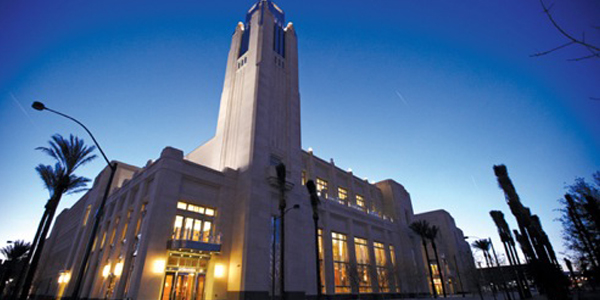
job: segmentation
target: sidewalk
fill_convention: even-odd
[[[596,300],[600,299],[600,291],[585,291],[579,292],[573,291],[571,295],[571,300]],[[462,299],[467,300],[480,300],[482,299],[479,294],[470,294],[465,296],[453,295],[448,295],[447,299],[453,300],[458,300]],[[506,300],[504,296],[505,295],[497,294],[495,298],[491,293],[485,293],[483,296],[483,300]],[[547,300],[546,296],[537,294],[527,300]],[[397,299],[390,299],[393,300],[415,300],[434,299],[436,298],[401,298]],[[512,296],[514,296],[513,300],[520,300],[517,294]],[[446,298],[442,297],[438,297],[437,299],[442,300],[446,299]]]

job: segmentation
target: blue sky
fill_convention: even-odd
[[[552,48],[566,42],[543,15],[538,0],[483,1],[479,0],[433,1],[402,0],[394,1],[281,1],[275,2],[286,11],[286,19],[294,23],[299,37],[300,82],[303,148],[313,147],[315,154],[372,181],[392,178],[404,185],[411,194],[416,213],[441,208],[448,210],[466,235],[498,238],[488,211],[495,209],[503,210],[511,226],[515,224],[493,175],[492,165],[504,163],[522,199],[541,219],[556,249],[562,252],[556,200],[564,194],[564,186],[578,176],[588,177],[600,167],[600,101],[588,99],[600,96],[600,60],[570,62],[566,59],[588,54],[575,47],[534,59],[529,54]],[[50,160],[34,148],[45,144],[53,133],[76,134],[91,142],[75,124],[50,114],[33,111],[29,105],[36,100],[80,119],[92,130],[110,158],[140,166],[157,157],[166,145],[188,152],[212,137],[215,129],[227,53],[232,32],[254,1],[20,1],[0,0],[0,137],[5,141],[1,150],[0,186],[4,192],[0,204],[0,247],[8,240],[31,239],[48,195],[33,168]],[[553,9],[556,19],[569,31],[578,35],[584,30],[589,41],[600,41],[600,31],[590,28],[600,20],[600,2],[590,0],[556,0]],[[82,168],[79,174],[92,178],[105,166],[100,159]],[[61,208],[69,207],[79,196],[64,197]]]

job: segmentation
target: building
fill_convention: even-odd
[[[81,293],[84,298],[169,300],[232,299],[265,299],[282,293],[275,282],[284,274],[287,299],[303,299],[317,294],[314,228],[307,190],[303,185],[309,179],[315,180],[322,200],[320,208],[320,253],[323,291],[329,295],[386,293],[405,294],[428,293],[429,287],[419,239],[408,228],[414,217],[410,196],[403,186],[391,179],[372,184],[301,148],[300,105],[298,74],[297,36],[292,23],[285,23],[285,13],[273,1],[259,0],[247,13],[245,22],[238,24],[232,38],[227,64],[216,133],[212,139],[186,155],[179,150],[167,146],[158,158],[141,168],[120,163],[93,248]],[[79,269],[93,219],[109,177],[109,170],[105,169],[95,180],[92,188],[74,205],[60,214],[50,236],[34,286],[34,294],[45,296],[71,296],[73,289],[73,278]],[[278,270],[280,255],[278,249],[280,225],[279,210],[280,187],[275,168],[280,162],[286,166],[286,191],[287,207],[300,206],[285,215],[285,270]]]
[[[453,218],[446,210],[436,210],[415,215],[415,220],[425,220],[430,224],[439,228],[436,240],[438,256],[441,266],[438,266],[434,256],[431,244],[428,245],[428,250],[430,254],[430,263],[434,268],[434,282],[436,286],[436,290],[438,294],[442,294],[441,281],[438,270],[442,268],[446,291],[449,294],[458,294],[476,290],[477,275],[469,243],[465,242],[465,237],[461,229],[457,228]]]

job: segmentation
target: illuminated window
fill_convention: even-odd
[[[88,205],[86,209],[84,217],[82,226],[86,226],[88,220],[91,212],[91,205]]]
[[[114,241],[116,234],[117,228],[119,224],[120,219],[118,217],[115,222],[115,224],[109,240],[109,243],[111,247],[114,246]]]
[[[132,211],[130,210],[128,210],[127,215],[126,224],[125,222],[124,227],[121,234],[120,240],[123,242],[125,241],[126,236],[128,228],[131,218]]]
[[[183,227],[183,217],[181,216],[176,216],[175,219],[175,223],[173,226],[173,239],[178,239],[181,235],[181,227]]]
[[[365,201],[363,197],[363,196],[357,194],[356,197],[356,202],[357,206],[358,206],[364,209],[365,207]]]
[[[215,210],[211,208],[201,206],[187,203],[185,202],[181,202],[181,201],[177,203],[177,208],[182,210],[186,210],[192,212],[209,216],[214,216],[215,214]]]
[[[306,171],[303,170],[301,174],[302,184],[302,185],[306,185],[307,180],[307,176]]]
[[[192,218],[185,218],[185,223],[184,228],[183,239],[186,240],[191,240],[193,239],[192,235],[192,231],[194,219]]]
[[[379,287],[382,292],[389,292],[389,285],[386,266],[386,260],[385,249],[383,244],[378,242],[374,242],[375,261],[377,269],[377,278]]]
[[[367,241],[366,239],[358,238],[354,238],[356,256],[357,274],[357,281],[359,288],[359,293],[368,293],[372,291],[371,289],[370,266],[369,253]]]
[[[440,294],[443,292],[442,289],[442,284],[441,279],[439,275],[439,269],[437,264],[435,263],[430,263],[434,279],[434,285],[437,293]]]
[[[438,265],[435,263],[430,263],[433,275],[434,275],[434,278],[439,278],[439,272]]]
[[[350,293],[350,283],[348,274],[349,268],[348,253],[347,246],[346,235],[334,232],[332,232],[332,246],[333,258],[334,270],[335,292],[336,294],[343,293]]]
[[[395,287],[397,287],[390,292],[397,292],[397,289],[399,286],[396,275],[396,261],[395,250],[393,245],[389,245],[390,259],[391,267],[390,278],[392,282],[395,282]]]
[[[177,240],[177,239],[197,241],[208,242],[212,242],[211,238],[213,237],[212,224],[212,220],[206,220],[187,217],[185,219],[183,216],[177,215],[175,219],[173,230],[172,239]]]
[[[143,223],[146,212],[146,203],[143,203],[140,210],[140,215],[138,216],[138,220],[136,224],[135,236],[136,236],[140,233],[142,224]]]
[[[202,235],[202,241],[205,242],[209,242],[212,224],[210,221],[204,221]]]
[[[184,202],[178,202],[178,209],[183,209],[197,214],[197,215],[186,217],[179,215],[176,216],[173,231],[172,239],[179,239],[195,241],[212,242],[213,234],[213,220],[216,213],[215,209],[193,204],[191,204]]]
[[[323,196],[326,198],[328,198],[328,192],[327,194],[328,186],[328,182],[322,179],[317,177],[316,179],[316,183],[318,194],[319,196]]]
[[[348,196],[348,192],[345,188],[339,187],[338,188],[338,198],[340,202],[340,203],[345,204],[347,203]]]
[[[207,210],[203,207],[198,206],[197,209],[197,211],[196,212],[200,214],[205,214],[205,210]]]
[[[200,220],[195,220],[194,223],[193,233],[193,237],[192,240],[195,241],[200,241],[201,229],[202,221]]]
[[[386,264],[386,262],[385,249],[383,244],[378,242],[374,242],[375,261],[377,266],[385,266]]]
[[[98,237],[97,235],[94,239],[94,241],[92,247],[92,252],[95,251],[98,239]]]
[[[322,229],[318,229],[318,246],[319,256],[320,272],[321,290],[323,294],[326,293],[326,286],[324,264],[324,257],[323,238],[323,234]]]
[[[106,238],[106,231],[103,232],[105,233],[103,233],[100,245],[100,250],[102,250],[104,246]],[[108,229],[108,226],[107,227]]]

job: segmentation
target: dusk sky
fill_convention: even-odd
[[[415,213],[445,208],[467,236],[494,237],[497,249],[501,247],[489,210],[502,210],[512,228],[516,227],[492,170],[493,164],[505,164],[524,204],[538,214],[557,252],[563,252],[557,200],[565,193],[564,185],[600,169],[600,60],[567,61],[590,53],[576,46],[534,59],[529,55],[553,48],[567,42],[543,15],[539,0],[492,0],[300,1],[283,0],[275,2],[286,12],[286,20],[294,23],[298,35],[303,149],[314,148],[314,154],[373,182],[390,178],[402,184],[410,192]],[[211,138],[215,130],[227,54],[232,33],[254,1],[44,1],[0,0],[0,130],[2,167],[0,171],[0,248],[9,240],[23,239],[31,241],[48,195],[34,169],[38,163],[48,164],[53,162],[35,147],[45,146],[52,134],[76,134],[91,143],[91,139],[74,123],[47,112],[36,112],[29,107],[36,99],[55,109],[75,117],[91,128],[109,158],[139,166],[159,156],[162,149],[169,145],[187,153]],[[600,44],[600,13],[599,0],[554,0],[552,12],[565,29],[579,37],[584,30],[588,41]],[[106,165],[101,158],[81,168],[77,174],[92,178]],[[59,210],[70,207],[81,195],[63,197]]]

